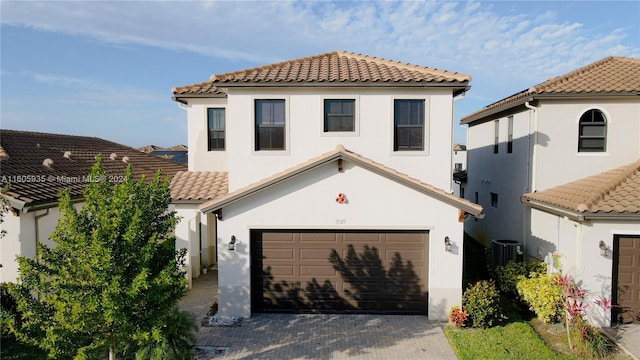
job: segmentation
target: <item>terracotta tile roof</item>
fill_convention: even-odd
[[[227,172],[212,172],[190,171],[178,171],[172,179],[170,186],[171,196],[174,201],[199,201],[210,200],[228,194],[228,176]]]
[[[522,198],[525,203],[532,204],[541,204],[559,208],[582,214],[636,214],[640,217],[640,160],[631,164],[617,168],[562,185],[551,188],[540,192],[524,194]]]
[[[424,194],[458,208],[478,218],[484,218],[482,207],[467,200],[463,199],[402,173],[396,171],[372,160],[345,149],[342,145],[338,145],[335,150],[309,160],[296,166],[226,195],[200,205],[200,210],[204,212],[212,212],[221,209],[225,206],[249,196],[307,171],[337,160],[346,160],[384,177],[390,179]]]
[[[0,133],[0,145],[9,158],[0,160],[0,187],[10,183],[9,196],[28,207],[54,203],[58,201],[58,191],[69,187],[72,197],[82,197],[82,189],[85,184],[83,177],[87,176],[98,154],[103,154],[103,167],[108,174],[115,177],[123,174],[128,164],[132,165],[135,180],[145,175],[148,180],[160,169],[164,175],[171,177],[178,171],[186,170],[186,166],[143,153],[133,148],[95,137],[78,136],[33,132],[9,130],[2,129]],[[43,165],[47,159],[50,166]]]
[[[636,96],[640,93],[640,59],[621,57],[607,57],[571,72],[551,79],[489,105],[475,112],[461,118],[461,123],[466,124],[496,113],[521,105],[525,102],[546,97],[558,97],[570,95],[595,96],[629,95]]]
[[[223,88],[238,86],[273,86],[277,85],[296,86],[301,84],[322,86],[349,85],[369,86],[373,84],[380,86],[388,85],[399,86],[423,86],[427,84],[434,86],[448,86],[465,89],[471,79],[469,75],[379,58],[355,53],[340,51],[335,51],[327,53],[291,60],[268,65],[220,74],[212,75],[208,82],[173,88],[172,92],[176,98],[197,95],[218,95],[224,92]]]

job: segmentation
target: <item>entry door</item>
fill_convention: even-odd
[[[640,236],[615,236],[614,241],[613,283],[614,289],[613,296],[612,323],[640,323]]]

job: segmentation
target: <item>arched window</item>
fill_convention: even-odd
[[[602,152],[606,151],[606,133],[607,123],[604,115],[600,110],[592,109],[586,112],[580,117],[579,124],[579,135],[578,152]]]

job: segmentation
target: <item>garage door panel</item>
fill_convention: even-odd
[[[275,259],[292,260],[294,257],[294,253],[293,249],[263,249],[263,256],[270,259],[275,260]]]
[[[296,232],[252,231],[252,247],[253,305],[254,311],[301,312],[405,313],[426,314],[427,264],[428,236],[426,232],[399,232],[348,231],[339,233],[324,231],[300,231]]]
[[[301,249],[300,252],[300,259],[303,260],[322,260],[324,263],[328,259],[331,253],[331,251],[326,249]]]
[[[333,233],[313,232],[307,233],[299,233],[300,241],[306,244],[315,242],[324,244],[329,243],[336,243],[339,241],[338,234]]]
[[[381,238],[380,234],[376,233],[370,233],[364,232],[366,233],[346,233],[342,234],[343,238],[343,242],[348,243],[356,243],[377,244],[381,244]]]
[[[266,233],[262,233],[262,241],[266,243],[283,242],[293,242],[294,240],[294,233],[274,233],[264,232]]]
[[[326,276],[336,276],[336,271],[331,266],[311,265],[304,265],[299,268],[301,269],[300,273],[306,275],[311,275],[319,277]]]

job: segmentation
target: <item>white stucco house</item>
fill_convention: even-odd
[[[563,271],[572,274],[589,293],[590,301],[600,298],[612,298],[614,306],[612,311],[601,312],[595,304],[590,307],[590,321],[605,327],[617,322],[639,321],[640,310],[640,162],[640,59],[609,57],[537,85],[487,106],[462,118],[460,123],[467,124],[468,167],[467,182],[463,184],[465,197],[485,207],[486,219],[465,223],[465,229],[471,236],[488,246],[496,239],[508,239],[521,242],[528,257],[549,260],[554,253],[560,255]]]
[[[145,175],[150,180],[159,169],[170,178],[179,171],[186,170],[186,166],[143,153],[130,147],[95,137],[79,136],[1,129],[0,134],[0,188],[10,187],[4,196],[8,202],[9,208],[3,219],[1,227],[6,233],[0,241],[0,282],[16,282],[19,274],[16,256],[32,257],[36,255],[36,243],[42,243],[49,246],[55,245],[48,237],[54,231],[60,217],[58,210],[58,193],[63,189],[69,189],[72,199],[79,208],[83,205],[82,190],[88,181],[87,177],[97,155],[103,155],[103,168],[115,181],[124,174],[126,167],[131,164],[135,180]]]
[[[463,217],[483,217],[482,207],[452,194],[453,98],[467,90],[470,79],[467,75],[346,52],[339,51],[211,76],[208,81],[172,89],[174,99],[186,110],[188,123],[189,171],[177,174],[172,185],[174,204],[184,219],[175,235],[188,244],[194,277],[199,270],[195,262],[217,263],[219,317],[249,317],[256,312],[319,312],[428,314],[430,319],[445,319],[451,306],[461,304],[462,287]]]

